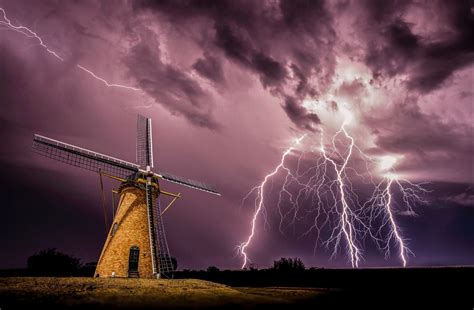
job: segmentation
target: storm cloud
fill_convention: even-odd
[[[399,74],[408,74],[407,84],[409,88],[423,92],[428,92],[437,88],[457,70],[470,65],[474,60],[474,20],[472,10],[472,1],[458,1],[450,3],[444,1],[424,2],[416,3],[408,1],[392,1],[382,4],[377,1],[366,1],[364,7],[368,18],[362,26],[369,28],[366,45],[367,49],[365,62],[376,72],[392,76]],[[417,20],[426,23],[431,22],[432,28],[425,27],[416,24]]]
[[[179,27],[193,27],[192,19],[205,19],[213,29],[209,36],[199,38],[200,46],[214,62],[220,57],[224,57],[258,76],[263,87],[279,98],[283,108],[298,128],[313,130],[309,123],[318,124],[318,117],[302,112],[294,113],[298,109],[295,104],[301,105],[302,100],[308,96],[313,96],[326,87],[332,74],[331,65],[334,61],[333,48],[335,41],[331,15],[323,1],[293,1],[269,2],[233,1],[138,1],[134,6],[137,11],[150,11],[155,13],[158,18],[164,18],[174,21],[184,21]],[[205,76],[222,76],[220,66],[205,66],[204,60],[199,60],[194,68],[205,71]],[[309,84],[307,79],[312,76],[315,83]],[[323,60],[325,69],[318,68]]]
[[[98,177],[37,156],[30,152],[32,135],[38,133],[129,161],[134,161],[136,113],[153,118],[155,164],[159,169],[215,185],[224,194],[220,199],[191,191],[183,192],[182,204],[170,211],[165,220],[172,252],[184,268],[206,268],[209,264],[231,269],[241,263],[235,256],[235,246],[247,237],[252,208],[239,208],[243,196],[279,163],[283,151],[299,136],[307,134],[308,157],[318,152],[321,130],[336,132],[343,118],[350,114],[352,122],[347,126],[359,147],[374,157],[389,155],[397,157],[396,169],[414,181],[429,182],[428,204],[416,210],[420,217],[403,217],[401,225],[413,241],[414,266],[433,263],[452,264],[473,263],[472,199],[474,138],[473,131],[474,10],[471,1],[367,1],[273,0],[263,1],[159,0],[85,2],[69,1],[0,1],[12,23],[32,28],[50,49],[58,53],[65,61],[58,60],[33,38],[0,25],[0,137],[5,146],[0,153],[0,165],[6,180],[0,194],[7,198],[5,214],[0,220],[3,268],[13,266],[43,247],[58,247],[89,260],[96,260],[102,244],[103,230]],[[273,231],[261,239],[256,259],[264,266],[280,255],[295,254],[322,266],[347,266],[344,258],[330,262],[328,253],[318,252],[316,261],[310,241],[298,248],[292,239]],[[385,261],[373,250],[368,250],[366,264],[372,266],[391,265],[392,261]],[[26,227],[31,240],[13,240],[10,236],[23,236]],[[101,80],[77,68],[78,64],[92,70]],[[125,85],[130,88],[113,87],[109,84]],[[171,190],[182,190],[167,184]]]

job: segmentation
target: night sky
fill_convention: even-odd
[[[405,211],[400,194],[394,193],[394,216],[412,254],[408,256],[408,266],[474,265],[474,200],[473,131],[474,7],[472,1],[80,1],[0,1],[0,5],[12,25],[29,27],[44,43],[5,26],[5,17],[0,9],[0,167],[1,171],[0,268],[24,267],[28,256],[50,246],[80,258],[84,262],[97,261],[105,238],[99,175],[60,163],[30,152],[34,132],[122,159],[135,162],[136,114],[142,114],[153,119],[155,167],[159,170],[213,184],[223,195],[219,197],[162,182],[163,189],[182,192],[183,196],[164,217],[171,254],[178,259],[179,268],[204,269],[213,264],[223,269],[239,269],[243,261],[237,248],[249,235],[255,196],[242,203],[243,197],[279,164],[283,152],[306,132],[302,145],[288,157],[287,166],[296,170],[298,155],[302,155],[301,166],[309,167],[319,155],[320,134],[337,132],[344,111],[353,117],[347,128],[361,150],[371,158],[397,157],[393,168],[406,179],[423,185],[428,191],[410,213]],[[301,257],[307,266],[350,268],[343,240],[336,257],[331,258],[332,249],[319,244],[315,249],[315,235],[300,237],[312,218],[302,217],[281,233],[276,205],[282,173],[276,174],[266,195],[267,226],[259,216],[254,241],[246,250],[257,267],[266,267],[282,256]],[[359,241],[364,254],[360,267],[400,266],[395,244],[387,258],[368,237]],[[371,186],[356,178],[352,183],[361,200],[370,196]],[[107,208],[112,208],[111,190],[119,184],[106,180]],[[355,168],[365,167],[360,159],[351,163]],[[341,149],[347,148],[347,139],[338,142]],[[368,168],[374,177],[381,177],[375,168]],[[301,207],[309,210],[313,205],[306,200]],[[129,87],[108,86],[99,77],[110,83]],[[96,78],[79,67],[92,71]]]

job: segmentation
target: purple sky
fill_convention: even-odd
[[[349,110],[354,120],[349,128],[359,147],[372,156],[397,156],[396,170],[414,182],[430,182],[425,204],[414,208],[418,216],[407,216],[401,212],[395,215],[415,255],[409,257],[410,265],[449,265],[474,264],[473,70],[474,66],[474,7],[470,1],[68,1],[0,1],[13,26],[24,25],[38,34],[49,49],[56,52],[64,61],[57,59],[34,39],[0,25],[0,135],[3,147],[0,152],[2,215],[0,219],[0,268],[23,267],[29,255],[49,246],[82,258],[84,262],[97,260],[105,237],[98,176],[39,156],[30,151],[34,132],[129,161],[135,161],[136,113],[153,118],[155,166],[160,170],[212,184],[223,193],[221,198],[163,183],[164,188],[183,192],[183,197],[166,216],[165,223],[171,252],[178,260],[180,268],[206,268],[210,265],[233,269],[242,264],[235,248],[249,235],[253,204],[240,204],[246,193],[278,165],[282,152],[298,137],[307,132],[304,147],[308,151],[319,144],[320,127],[329,132],[337,130],[342,110]],[[308,266],[349,267],[344,250],[334,260],[328,260],[331,252],[319,247],[313,255],[314,239],[279,233],[271,202],[268,206],[270,227],[265,231],[261,222],[249,252],[254,262],[262,268],[281,256],[300,256]],[[367,241],[362,266],[398,266],[396,255],[386,259]],[[109,82],[139,88],[139,91],[107,86],[76,66],[84,66]],[[107,182],[107,202],[110,207],[110,190],[118,184]]]

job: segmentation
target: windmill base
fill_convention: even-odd
[[[101,254],[95,273],[94,277],[123,277],[146,278],[156,278],[158,274],[153,274],[147,212],[145,191],[135,186],[128,184],[122,184],[119,191],[120,195],[120,201],[116,213]]]

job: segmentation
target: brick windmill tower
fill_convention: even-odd
[[[161,189],[159,180],[172,182],[216,195],[221,195],[210,186],[202,183],[160,172],[152,171],[153,165],[152,132],[151,119],[139,115],[137,125],[137,164],[129,162],[95,152],[38,135],[34,135],[33,151],[50,158],[78,167],[93,171],[121,182],[119,189],[120,200],[95,272],[95,276],[102,277],[130,277],[157,278],[168,275],[173,269],[165,232],[162,215],[177,199],[181,197],[179,193],[171,193]],[[163,211],[158,198],[160,194],[172,197],[171,201]]]

